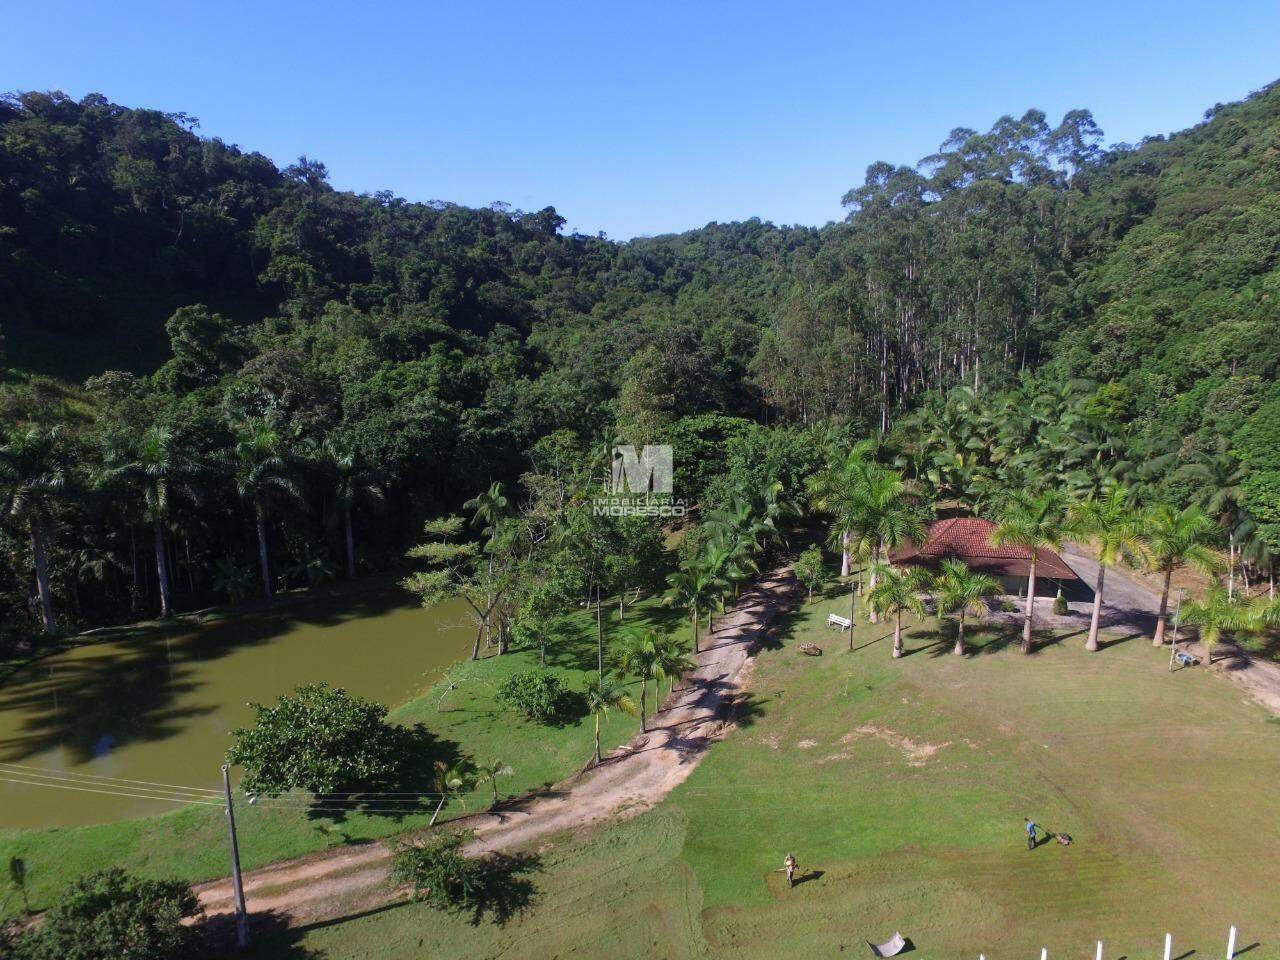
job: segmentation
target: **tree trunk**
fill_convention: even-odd
[[[41,519],[37,516],[33,516],[31,522],[31,545],[44,634],[50,635],[56,632],[56,624],[53,613],[51,589],[48,573],[44,529]]]
[[[481,642],[484,635],[484,623],[482,619],[477,626],[477,631],[470,659],[474,661],[479,659],[479,654]]]
[[[347,570],[349,579],[355,579],[356,573],[355,551],[351,511],[348,507],[344,512],[344,523],[346,547]]]
[[[692,624],[693,646],[693,651],[695,655],[699,653],[699,613],[696,603],[692,608]]]
[[[1234,531],[1229,534],[1229,560],[1228,565],[1229,569],[1228,584],[1228,600],[1234,599],[1235,566],[1235,545]]]
[[[642,732],[647,732],[646,716],[647,706],[647,678],[642,676],[641,705],[640,715]]]
[[[850,536],[846,530],[841,536],[842,548],[842,553],[840,575],[843,578],[849,576],[851,571]]]
[[[853,650],[853,630],[855,622],[855,610],[857,593],[851,584],[850,607],[849,647],[851,653]]]
[[[896,659],[901,657],[903,653],[902,644],[902,610],[899,606],[896,611],[895,627],[892,657]]]
[[[442,795],[429,822],[429,827],[434,826],[447,798],[445,795]]]
[[[265,598],[272,598],[271,577],[270,573],[268,553],[266,523],[266,513],[261,499],[255,498],[254,505],[259,551],[259,558]]]
[[[1091,652],[1095,652],[1099,649],[1098,636],[1103,595],[1105,572],[1105,567],[1100,565],[1095,588],[1095,596],[1089,633],[1085,649]]]
[[[598,677],[602,682],[603,676],[603,650],[602,613],[601,611],[602,603],[600,595],[600,589],[597,585],[596,601],[597,629]]]
[[[1021,650],[1023,654],[1030,654],[1032,650],[1032,640],[1034,605],[1036,590],[1036,574],[1037,558],[1035,549],[1033,546],[1029,570],[1025,616],[1023,629]]]
[[[625,613],[625,589],[619,593],[619,622],[620,624],[624,623]]]
[[[1158,647],[1163,645],[1165,633],[1171,584],[1172,569],[1166,569],[1164,576],[1158,615],[1153,640],[1153,646]]]
[[[962,657],[965,653],[964,636],[964,622],[965,620],[963,611],[960,612],[957,623],[957,637],[953,653]]]
[[[595,716],[594,733],[594,761],[597,766],[601,763],[600,726],[600,713],[596,712]]]
[[[153,529],[161,608],[160,614],[162,618],[168,618],[171,614],[171,604],[169,570],[166,549],[161,520],[158,514],[153,517]]]
[[[872,555],[872,570],[868,585],[868,590],[873,591],[877,584],[877,577],[881,551],[879,542],[877,542]],[[878,623],[878,616],[873,606],[869,611],[869,621],[872,623]]]

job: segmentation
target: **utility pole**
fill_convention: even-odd
[[[224,788],[226,818],[229,831],[232,873],[236,918],[236,936],[237,944],[240,949],[246,949],[249,943],[247,916],[238,849],[238,845],[228,765],[223,764],[221,768]]]

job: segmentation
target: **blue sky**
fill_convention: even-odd
[[[1090,107],[1112,143],[1185,128],[1216,102],[1236,99],[1280,76],[1280,2],[1132,2],[1128,0],[877,2],[539,2],[254,3],[237,0],[209,3],[54,0],[5,14],[0,35],[0,89],[60,89],[74,96],[97,91],[122,104],[188,112],[202,120],[201,133],[261,151],[283,165],[304,153],[327,163],[335,187],[481,205],[500,200],[528,210],[554,204],[573,229],[625,238],[756,216],[782,223],[819,224],[842,216],[839,198],[876,159],[912,163],[932,151],[953,126],[988,127],[998,115],[1038,106],[1056,120],[1070,107]]]

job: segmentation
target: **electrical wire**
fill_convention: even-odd
[[[0,776],[0,781],[26,786],[42,786],[125,798],[223,806],[222,792],[209,788],[188,787],[158,782],[54,770],[26,765],[0,762],[0,773],[13,776]],[[363,794],[345,794],[353,799],[346,801],[326,795],[315,797],[299,796],[259,797],[241,792],[251,808],[285,812],[336,813],[359,813],[405,815],[421,812],[438,803],[443,795],[439,793],[402,793],[403,799],[385,799],[392,794],[383,794],[384,799],[362,800]]]

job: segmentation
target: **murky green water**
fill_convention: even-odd
[[[177,630],[139,629],[124,637],[87,645],[26,667],[0,687],[0,828],[63,827],[151,814],[173,808],[175,803],[112,794],[129,791],[133,780],[182,786],[219,787],[219,764],[229,744],[229,731],[250,721],[249,701],[269,702],[301,683],[323,680],[392,706],[420,692],[467,652],[474,631],[465,622],[461,605],[446,604],[428,611],[406,601],[403,593],[393,587],[357,596],[294,604],[275,613]],[[62,788],[25,785],[8,781],[42,779],[28,769],[63,774]],[[108,784],[88,781],[84,774],[118,779]]]

